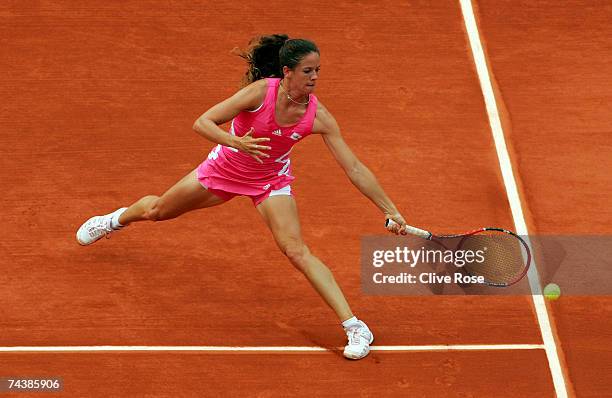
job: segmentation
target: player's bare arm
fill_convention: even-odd
[[[328,148],[338,163],[342,168],[352,183],[384,213],[386,218],[392,219],[399,225],[392,230],[396,233],[404,233],[403,227],[406,223],[404,219],[394,204],[381,187],[373,173],[358,159],[344,140],[337,122],[331,113],[319,101],[316,117],[313,128],[313,133],[321,134]]]
[[[245,87],[229,98],[215,105],[209,109],[196,120],[193,126],[193,129],[208,140],[221,145],[232,147],[248,154],[261,164],[262,162],[261,157],[269,157],[269,155],[262,152],[271,148],[263,143],[270,140],[267,138],[253,138],[253,129],[240,137],[230,134],[219,127],[221,125],[231,120],[242,111],[247,110],[254,110],[262,103],[266,93],[267,86],[265,80],[260,80]]]

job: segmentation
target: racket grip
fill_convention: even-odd
[[[410,234],[413,235],[423,238],[423,239],[430,240],[432,236],[432,233],[409,225],[405,225],[405,231]],[[390,219],[386,219],[385,225],[387,228],[397,223]]]

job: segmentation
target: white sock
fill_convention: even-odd
[[[342,325],[344,329],[346,329],[350,327],[358,324],[358,320],[356,316],[353,316],[353,317],[346,320],[342,322]]]
[[[119,209],[113,213],[111,220],[111,228],[115,229],[119,229],[123,227],[123,225],[119,223],[119,217],[127,210],[127,206],[123,208]]]

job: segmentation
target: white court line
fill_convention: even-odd
[[[517,234],[526,237],[527,244],[531,247],[528,237],[528,232],[516,183],[513,172],[509,154],[506,145],[503,130],[495,97],[488,70],[484,52],[480,40],[479,33],[472,7],[471,0],[459,0],[471,48],[485,102],[503,178]],[[568,396],[562,368],[544,299],[541,293],[541,286],[535,260],[533,258],[528,274],[528,278],[532,293],[532,297],[550,368],[557,397],[564,398]]]
[[[332,351],[327,348],[312,346],[16,346],[14,347],[0,347],[0,353],[33,352],[114,352],[118,351],[131,352],[164,351],[170,352],[174,351],[217,352],[318,352]],[[382,346],[371,346],[371,351],[477,351],[500,350],[533,350],[546,348],[541,344],[497,344],[493,345],[404,345]],[[338,351],[344,348],[338,346]]]

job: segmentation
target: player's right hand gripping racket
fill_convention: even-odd
[[[500,228],[487,227],[459,234],[445,235],[435,235],[429,232],[406,224],[405,229],[408,234],[414,235],[435,242],[448,250],[485,250],[485,260],[481,262],[468,262],[462,267],[465,272],[472,276],[482,276],[486,285],[497,287],[506,287],[516,284],[527,274],[531,261],[531,252],[526,242],[514,232]],[[393,220],[387,218],[386,227],[396,224]],[[451,242],[454,247],[448,247]]]

